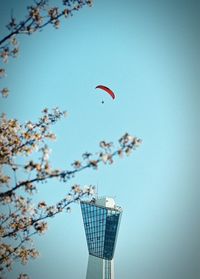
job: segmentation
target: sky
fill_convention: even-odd
[[[68,111],[68,117],[55,125],[52,130],[57,134],[57,140],[52,145],[51,164],[56,167],[69,168],[74,159],[80,159],[83,152],[99,152],[99,141],[103,140],[112,141],[117,146],[118,139],[126,132],[142,139],[143,143],[131,156],[121,159],[116,159],[114,164],[110,166],[101,165],[97,171],[87,170],[79,174],[67,185],[52,181],[46,184],[40,185],[38,195],[52,204],[62,198],[73,183],[98,185],[98,195],[114,197],[117,204],[123,208],[123,213],[115,253],[115,279],[200,279],[200,210],[199,206],[200,156],[199,148],[200,136],[200,95],[199,62],[200,36],[199,32],[200,20],[200,1],[175,1],[95,0],[92,8],[85,7],[72,17],[61,22],[61,27],[58,31],[51,27],[29,37],[20,37],[20,54],[18,58],[10,60],[7,66],[7,77],[1,82],[11,90],[9,98],[1,100],[1,112],[6,112],[10,118],[16,118],[21,121],[36,120],[40,117],[42,109],[58,107]],[[46,234],[35,238],[35,246],[40,250],[40,257],[24,266],[18,263],[6,278],[14,279],[19,272],[27,272],[32,279],[57,278],[84,279],[86,274],[88,254],[81,213],[79,204],[74,204],[70,214],[63,214],[49,221],[49,228]],[[10,0],[0,2],[1,37],[7,33],[4,27],[8,22],[11,10],[20,18],[24,18],[28,1],[19,1]],[[116,95],[114,102],[107,94],[94,89],[100,83],[112,88]]]

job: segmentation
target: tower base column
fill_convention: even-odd
[[[93,256],[94,255],[89,255],[86,279],[114,279],[114,260],[107,260]]]

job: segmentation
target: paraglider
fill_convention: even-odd
[[[99,89],[101,89],[108,93],[112,98],[113,99],[115,99],[115,95],[113,91],[109,88],[103,85],[99,85],[94,88]],[[105,101],[102,101],[102,105],[104,102]]]

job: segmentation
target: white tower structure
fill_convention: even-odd
[[[103,197],[90,202],[82,201],[81,206],[82,213],[89,255],[86,279],[114,279],[114,253],[120,221],[122,210],[120,207],[116,206],[113,198]]]

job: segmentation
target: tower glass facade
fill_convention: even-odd
[[[104,260],[97,263],[102,263],[103,272],[104,276],[102,277],[94,277],[90,279],[98,278],[109,279],[113,279],[111,269],[111,262],[113,258],[119,225],[122,209],[116,206],[113,199],[107,198],[103,198],[93,202],[89,202],[81,201],[81,207],[85,232],[86,236],[89,255]],[[87,279],[91,278],[87,276]]]

